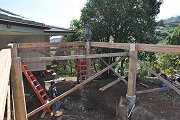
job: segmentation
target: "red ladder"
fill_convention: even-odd
[[[79,68],[80,66],[79,74],[79,81],[81,82],[87,79],[88,78],[88,74],[87,71],[88,73],[87,66],[87,59],[79,59],[80,63],[80,64]],[[76,52],[78,53],[76,54],[83,55],[81,54],[86,54],[86,47],[84,46],[78,46]]]
[[[37,80],[33,74],[31,70],[29,70],[27,66],[22,62],[21,61],[21,66],[22,70],[28,81],[31,86],[39,99],[42,104],[45,104],[47,100],[48,102],[50,99],[48,95],[40,84]],[[47,111],[45,112],[51,112],[50,108],[48,107],[44,109]]]
[[[80,64],[79,77],[80,82],[81,82],[87,79],[88,78],[87,71],[88,73],[87,68],[87,59],[80,59]]]

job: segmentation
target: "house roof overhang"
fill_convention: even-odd
[[[0,25],[6,25],[6,27],[10,26],[17,26],[25,28],[34,28],[29,31],[29,29],[24,29],[24,31],[18,31],[18,27],[16,27],[17,30],[15,31],[10,30],[12,29],[3,28],[5,29],[0,29],[0,35],[48,35],[52,36],[61,35],[69,35],[74,33],[76,32],[68,29],[53,26],[47,25],[46,24],[33,21],[21,16],[5,10],[0,8]],[[38,30],[38,29],[42,31],[43,32],[40,32]],[[38,32],[37,32],[33,30],[37,30],[38,31]]]

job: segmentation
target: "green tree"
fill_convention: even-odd
[[[155,35],[154,37],[155,28],[157,24],[155,21],[155,17],[159,12],[159,8],[161,4],[162,1],[154,0],[88,0],[85,7],[82,10],[80,21],[85,25],[88,20],[92,21],[90,22],[91,26],[93,35],[92,37],[92,41],[108,42],[110,36],[114,36],[114,42],[129,42],[150,43],[158,43],[158,38],[157,40]],[[102,49],[102,48],[95,51],[104,52],[117,52],[117,50],[115,49]],[[106,59],[106,62],[111,63],[115,60],[111,58],[110,59]],[[123,68],[124,64],[124,61],[121,61],[120,68]]]
[[[166,37],[166,43],[172,45],[180,45],[180,23],[179,26],[174,29],[171,34]]]
[[[163,72],[170,75],[173,75],[175,71],[176,72],[179,73],[180,71],[179,67],[180,63],[180,55],[174,55],[162,54],[158,54],[156,55],[158,63],[157,64],[157,68],[158,66],[161,70]],[[174,28],[174,30],[172,30],[172,32],[168,35],[164,41],[166,41],[163,43],[170,45],[180,45],[180,24],[179,26]]]
[[[75,19],[71,21],[70,29],[74,30],[76,32],[72,35],[65,35],[63,39],[65,39],[63,40],[67,42],[80,41],[84,41],[83,34],[83,27],[80,21],[76,19]]]
[[[131,42],[152,43],[158,42],[156,41],[146,39],[152,36],[154,32],[156,24],[155,19],[156,16],[159,12],[159,8],[161,4],[161,1],[153,0],[88,0],[86,6],[82,9],[81,20],[84,24],[90,19],[91,19],[91,24],[93,35],[93,39],[91,40],[108,41],[109,37],[113,36],[115,40],[113,41],[118,42]]]

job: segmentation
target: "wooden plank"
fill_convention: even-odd
[[[13,98],[14,102],[15,116],[16,120],[27,120],[26,104],[25,101],[24,89],[22,76],[22,72],[20,68],[20,61],[21,63],[20,59],[17,58],[17,49],[16,44],[13,44],[12,51],[12,59],[11,76],[11,85]]]
[[[180,54],[180,45],[166,45],[150,44],[136,44],[137,50],[139,51],[156,52],[172,54]],[[75,46],[84,46],[87,44],[84,42],[60,42],[56,43],[20,43],[18,46],[18,48],[29,48],[34,49],[45,48],[52,47]],[[130,44],[128,43],[117,43],[101,42],[91,42],[91,46],[94,47],[102,47],[107,48],[124,49],[129,50],[130,48]]]
[[[29,113],[28,112],[28,117],[29,117],[40,111],[50,105],[66,96],[78,89],[81,88],[82,88],[82,86],[88,83],[98,76],[100,75],[109,69],[109,67],[111,67],[115,65],[119,62],[119,60],[115,62],[110,65],[97,73],[84,81],[81,83],[77,85],[69,90],[65,92],[59,96],[55,98],[49,102],[43,105]]]
[[[121,53],[112,53],[98,54],[94,54],[80,55],[63,56],[59,56],[47,57],[43,57],[29,58],[23,58],[22,60],[25,62],[31,62],[46,61],[50,61],[65,60],[80,59],[86,59],[93,58],[108,57],[124,56],[128,56],[128,53],[127,52],[123,52]]]
[[[10,85],[9,83],[8,88],[7,101],[7,120],[11,120],[11,103],[10,98],[11,100],[10,89]]]
[[[42,48],[57,47],[61,47],[76,46],[84,46],[87,44],[84,42],[51,42],[53,43],[47,42],[43,42],[45,43],[20,43],[18,44],[18,48],[28,48],[35,49]]]
[[[170,54],[180,54],[180,45],[165,45],[151,44],[136,44],[137,46],[137,50],[140,51],[155,52],[165,53]]]
[[[169,88],[156,88],[152,89],[144,90],[140,91],[136,91],[136,94],[146,93],[155,92],[162,91],[169,90]]]
[[[102,42],[91,42],[91,46],[93,47],[97,47],[110,48],[123,49],[129,50],[130,48],[130,44],[128,43],[116,43]]]
[[[5,107],[6,103],[6,101],[8,90],[8,86],[10,73],[11,63],[11,50],[9,49],[4,49],[0,51],[0,74],[1,78],[0,83],[0,93],[1,97],[0,102],[0,120],[3,120],[4,116]]]
[[[149,88],[149,86],[143,83],[140,83],[140,85],[144,87]]]
[[[129,61],[129,65],[128,80],[128,86],[127,95],[130,96],[135,96],[136,84],[136,78],[137,64],[137,53],[136,46],[135,44],[131,44],[130,47]]]
[[[166,80],[160,76],[160,75],[155,72],[150,68],[144,64],[144,63],[139,60],[138,59],[138,63],[139,63],[147,70],[152,74],[156,76],[157,77],[159,77],[157,78],[166,84],[172,89],[178,93],[180,96],[180,90],[178,89],[171,83],[167,80]]]
[[[111,70],[119,77],[120,81],[122,80],[127,86],[127,81],[119,74],[111,67],[112,68],[108,68]],[[108,66],[108,65],[101,57],[100,59]],[[122,58],[125,59],[125,58],[126,57]],[[113,83],[112,85],[114,85]],[[122,60],[122,59],[121,58],[121,60]]]
[[[99,89],[101,91],[105,91],[106,90],[115,84],[121,81],[121,79],[119,78],[116,80],[115,80],[112,82],[104,86]]]

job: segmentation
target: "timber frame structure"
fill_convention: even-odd
[[[4,49],[0,51],[0,60],[1,62],[0,67],[1,73],[0,71],[1,77],[0,90],[1,94],[0,109],[0,120],[3,120],[5,111],[5,105],[7,105],[7,120],[11,120],[11,116],[14,116],[14,120],[27,120],[29,117],[42,110],[53,103],[61,99],[71,93],[80,88],[104,72],[110,69],[120,78],[99,89],[102,91],[110,87],[118,82],[122,80],[127,86],[127,95],[128,105],[127,109],[128,115],[132,110],[136,101],[136,92],[138,95],[142,91],[136,91],[136,77],[137,63],[143,66],[147,70],[169,86],[169,88],[175,90],[180,96],[180,90],[176,88],[173,84],[166,80],[162,78],[159,74],[155,73],[152,69],[147,66],[141,61],[139,61],[137,57],[138,51],[155,52],[170,54],[180,54],[180,45],[164,45],[144,44],[140,44],[118,43],[96,42],[60,42],[56,43],[28,43],[12,44],[11,48]],[[89,64],[92,58],[113,57],[118,57],[120,56],[124,56],[110,65],[108,65],[104,60],[104,63],[108,66],[97,73],[91,76],[87,79],[82,82],[49,102],[43,105],[29,113],[27,113],[25,99],[23,82],[22,77],[22,72],[20,68],[20,63],[22,59],[24,62],[43,61],[68,60],[75,59],[79,59],[83,58],[89,60]],[[87,51],[85,55],[81,55],[59,56],[49,57],[27,58],[18,58],[18,49],[46,49],[62,47],[71,47],[73,46],[86,46]],[[117,63],[126,56],[130,57],[129,58],[129,64],[128,81],[125,80],[120,74],[116,73],[112,67],[117,64]],[[124,49],[129,52],[115,53],[91,54],[91,47],[100,47],[107,48]],[[10,99],[12,93],[12,98],[13,108],[11,108],[11,104]],[[155,89],[158,91],[163,89]],[[89,65],[89,70],[91,69]],[[11,81],[8,80],[11,79]],[[153,92],[153,90],[150,91]],[[11,73],[11,78],[10,76]]]

